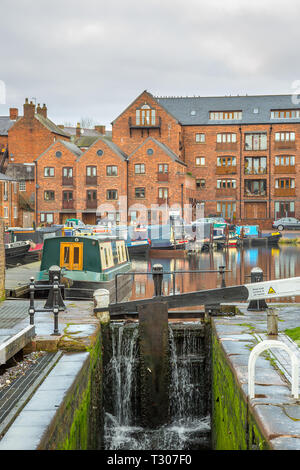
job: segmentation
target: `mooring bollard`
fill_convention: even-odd
[[[152,273],[154,285],[154,295],[157,296],[161,296],[162,294],[162,290],[163,270],[163,266],[160,264],[155,264],[152,269]]]
[[[262,300],[251,300],[248,305],[247,310],[252,311],[262,311],[267,309],[268,307],[265,300],[261,299]],[[251,269],[251,283],[260,282],[264,281],[263,280],[263,272],[261,268],[257,267]]]
[[[53,335],[58,335],[59,337],[60,333],[58,327],[58,320],[59,306],[58,301],[59,303],[59,287],[58,276],[54,276],[53,281],[53,304],[54,324],[54,330]]]
[[[99,289],[95,291],[94,290],[93,296],[94,308],[101,308],[105,307],[109,308],[110,299],[110,295],[109,290],[105,289]],[[95,314],[100,321],[100,323],[109,323],[110,321],[110,317],[109,310]]]
[[[272,307],[268,307],[267,312],[267,335],[270,336],[277,336],[278,334],[278,314],[276,309]]]
[[[58,286],[60,285],[61,279],[61,269],[58,265],[54,265],[49,268],[49,284],[52,285],[54,284],[54,279],[57,278],[57,282]],[[47,308],[52,308],[54,305],[54,300],[53,296],[54,294],[54,290],[49,288],[49,292],[48,297],[46,303],[44,307]],[[58,287],[57,302],[57,303],[59,310],[63,310],[66,308],[62,297],[60,288]]]
[[[227,266],[219,266],[219,272],[222,277],[221,287],[224,288],[222,287],[226,287],[225,278],[225,267]]]

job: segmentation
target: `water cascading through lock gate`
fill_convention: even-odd
[[[110,324],[110,345],[111,357],[105,366],[104,375],[104,410],[105,414],[104,435],[104,448],[108,450],[181,450],[204,449],[210,448],[210,420],[208,407],[207,364],[207,351],[199,325],[192,325],[179,324],[175,326],[169,326],[170,360],[171,370],[169,396],[169,422],[156,429],[147,429],[141,425],[139,366],[139,331],[137,323],[121,323]]]

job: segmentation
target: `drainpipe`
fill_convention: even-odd
[[[128,172],[129,161],[127,157],[126,162],[126,209],[127,215],[126,213],[127,226],[129,221],[128,218],[128,214],[129,216],[128,209],[128,200],[129,200],[128,196],[129,178],[129,170]]]
[[[239,129],[240,135],[240,221],[242,218],[242,129],[240,125]]]
[[[36,161],[34,162],[35,166],[35,227],[39,226],[38,225],[38,189],[37,172],[37,163]]]
[[[271,218],[271,139],[272,129],[272,125],[270,126],[269,141],[269,218]]]

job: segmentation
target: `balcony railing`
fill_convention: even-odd
[[[158,172],[157,175],[157,181],[169,181],[169,174],[167,173]]]
[[[286,149],[296,149],[296,142],[294,141],[276,141],[274,144],[274,148],[275,150]]]
[[[62,203],[62,208],[65,209],[74,209],[74,200],[63,200]]]
[[[287,196],[295,196],[296,193],[295,188],[275,188],[274,193],[274,194],[277,198],[277,196],[283,197]]]
[[[62,177],[62,185],[65,186],[73,186],[73,177]]]
[[[97,176],[87,176],[86,174],[86,185],[91,185],[96,186],[97,184]]]
[[[232,197],[236,198],[237,192],[236,188],[217,188],[216,191],[216,196],[217,198],[224,197]]]
[[[276,165],[274,169],[274,173],[277,174],[295,174],[296,172],[296,167],[293,165]]]
[[[132,135],[132,129],[138,129],[142,130],[142,136],[145,129],[146,130],[149,136],[149,133],[150,129],[158,129],[159,131],[160,136],[161,134],[161,117],[156,117],[155,122],[153,125],[151,122],[151,118],[149,123],[137,124],[133,122],[131,117],[130,116],[128,122],[129,126],[130,136]]]
[[[216,145],[216,150],[219,151],[236,151],[238,148],[237,142],[217,142]]]
[[[254,175],[267,174],[267,168],[263,167],[257,168],[246,168],[245,166],[244,173],[244,174],[249,175]]]
[[[237,172],[236,166],[216,166],[216,170],[215,171],[217,175],[221,175],[236,174]]]
[[[96,209],[97,207],[97,200],[86,200],[86,208],[89,209]]]
[[[162,205],[169,205],[169,198],[159,198],[158,196],[157,200],[157,204]]]

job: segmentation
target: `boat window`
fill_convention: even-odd
[[[112,247],[110,242],[105,242],[107,243],[101,243],[100,246],[100,253],[102,268],[105,269],[109,268],[113,266],[114,266],[114,262],[113,257]]]
[[[66,242],[60,244],[60,267],[64,267],[71,270],[82,270],[83,264],[83,243],[64,243]]]
[[[123,241],[117,241],[116,243],[118,258],[118,262],[121,263],[126,262],[127,260],[125,245]]]

